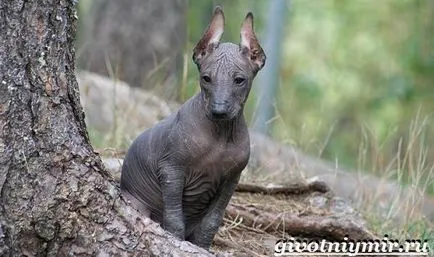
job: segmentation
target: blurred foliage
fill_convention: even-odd
[[[421,128],[419,147],[426,149],[434,138],[434,128],[431,121],[434,105],[434,1],[424,0],[390,0],[378,1],[370,0],[348,1],[329,0],[315,1],[293,0],[287,5],[290,10],[286,28],[286,36],[282,51],[283,61],[280,73],[280,83],[276,101],[276,117],[271,121],[274,136],[279,139],[297,145],[309,153],[332,160],[336,159],[344,166],[381,172],[386,169],[392,159],[396,157],[399,144],[411,144],[410,124],[417,117],[427,117],[426,121],[419,124]],[[261,41],[268,1],[198,1],[189,1],[188,29],[189,33],[188,55],[208,23],[213,6],[220,3],[224,8],[226,19],[225,40],[239,42],[239,26],[246,12],[251,9],[255,15],[255,25]],[[188,59],[189,71],[187,87],[193,87],[197,90],[197,70]],[[251,120],[254,113],[252,101],[256,100],[251,96],[246,112]],[[429,160],[434,163],[433,149],[429,149]],[[187,90],[184,99],[190,96],[195,90]],[[268,85],[255,85],[252,94],[256,88]],[[366,156],[361,160],[362,151]]]

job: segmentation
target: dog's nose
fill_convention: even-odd
[[[211,113],[214,119],[223,119],[227,117],[228,115],[228,107],[227,103],[221,102],[216,102],[211,105]]]

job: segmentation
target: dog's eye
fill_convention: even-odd
[[[240,85],[244,83],[245,82],[245,78],[241,77],[236,77],[234,80],[235,84]]]
[[[207,83],[210,83],[211,82],[211,78],[207,75],[203,75],[202,78],[203,81]]]

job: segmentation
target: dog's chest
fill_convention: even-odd
[[[183,198],[185,209],[188,210],[187,217],[194,217],[202,212],[216,196],[227,178],[232,174],[241,172],[244,168],[248,160],[249,154],[249,145],[236,145],[232,143],[226,143],[214,142],[210,143],[195,141],[195,147],[199,147],[202,151],[192,151],[191,153],[189,164],[185,169],[185,185]]]
[[[188,172],[195,172],[203,173],[204,176],[209,175],[212,177],[226,176],[230,172],[240,168],[243,169],[249,157],[250,149],[249,150],[250,145],[243,140],[238,142],[229,142],[222,140],[211,140],[199,137],[185,138],[185,145],[188,152],[186,157],[189,159]]]

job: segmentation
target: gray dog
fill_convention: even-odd
[[[241,172],[247,164],[250,153],[249,135],[244,116],[243,111],[253,80],[258,71],[264,66],[266,57],[256,38],[253,28],[253,15],[248,13],[241,27],[240,44],[226,43],[219,43],[224,29],[224,13],[218,6],[214,11],[211,23],[194,50],[193,59],[199,70],[201,91],[181,106],[178,112],[168,117],[152,128],[143,132],[131,145],[124,161],[121,178],[121,189],[123,194],[139,210],[161,224],[167,230],[182,240],[187,240],[208,250],[222,222],[225,209],[239,180]]]

